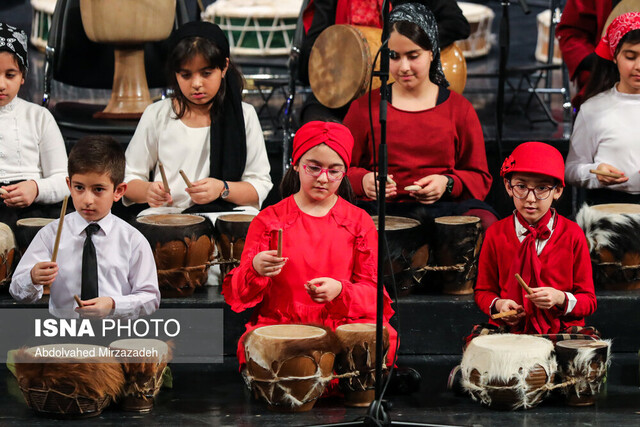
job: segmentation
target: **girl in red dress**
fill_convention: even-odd
[[[296,134],[293,143],[292,166],[283,179],[282,193],[285,198],[277,204],[266,208],[251,222],[240,265],[227,275],[223,284],[223,293],[226,301],[236,313],[256,306],[250,321],[246,325],[247,330],[239,341],[237,352],[241,370],[245,366],[244,338],[249,331],[267,325],[292,323],[320,325],[333,329],[345,323],[375,323],[377,248],[377,232],[370,215],[347,201],[351,194],[351,188],[345,174],[351,159],[354,138],[346,127],[337,123],[315,121],[305,124]],[[390,335],[389,362],[393,361],[398,333],[388,324],[393,312],[390,299],[385,291],[384,323]],[[277,257],[277,252],[270,244],[273,233],[283,229],[282,257]]]

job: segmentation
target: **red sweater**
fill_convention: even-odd
[[[292,195],[275,205],[265,208],[251,223],[239,266],[227,275],[223,283],[223,294],[227,302],[236,313],[256,306],[250,321],[246,324],[247,332],[261,326],[286,323],[313,324],[327,326],[333,329],[345,323],[376,323],[377,232],[371,217],[362,210],[340,198],[328,214],[323,217],[314,217],[301,212]],[[271,231],[283,228],[283,256],[289,258],[279,275],[271,278],[258,275],[252,265],[253,259],[258,252],[269,250]],[[303,286],[307,281],[318,277],[330,277],[342,282],[342,293],[329,303],[319,304],[312,301]],[[393,314],[390,299],[385,290],[384,321],[390,337],[389,361],[393,360],[397,333],[388,323]],[[239,341],[237,353],[241,366],[245,363],[243,337]]]
[[[455,180],[452,195],[454,200],[474,199],[484,200],[491,186],[492,178],[488,171],[483,134],[477,114],[470,103],[463,96],[451,91],[447,100],[430,109],[414,112],[404,111],[388,105],[387,134],[389,172],[398,185],[398,196],[389,202],[416,201],[403,189],[420,178],[433,174],[447,174]],[[364,95],[352,103],[343,123],[352,131],[355,142],[351,164],[347,174],[356,194],[360,198],[365,198],[362,181],[365,174],[372,171],[373,164],[368,109],[368,95]],[[378,90],[372,93],[372,108],[377,160],[380,137],[379,110],[380,94]]]
[[[591,315],[596,310],[596,298],[593,285],[591,261],[584,233],[576,223],[558,215],[557,223],[552,235],[539,256],[542,266],[541,276],[542,286],[549,286],[574,295],[577,301],[572,311],[567,316],[559,307],[554,307],[550,310],[560,321],[560,331],[574,325],[584,326],[584,317]],[[518,286],[511,280],[518,271],[511,271],[511,267],[520,245],[515,229],[514,216],[510,215],[487,229],[480,256],[477,280],[475,290],[475,300],[481,310],[490,316],[491,304],[495,298],[506,298],[507,286]],[[494,325],[505,324],[500,320],[489,320]],[[520,329],[524,328],[525,321],[517,325]],[[523,300],[515,301],[523,306]],[[522,332],[522,330],[515,330],[511,332]]]

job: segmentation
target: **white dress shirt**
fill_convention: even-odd
[[[46,204],[57,203],[70,193],[65,179],[67,175],[67,156],[63,139],[59,129],[51,113],[45,108],[16,97],[8,104],[0,108],[0,184],[14,181],[27,180],[34,180],[38,186],[38,194],[34,202]]]
[[[149,181],[150,171],[154,170],[154,181],[162,182],[158,161],[163,163],[173,201],[173,207],[184,209],[188,208],[194,204],[185,189],[186,185],[179,172],[181,168],[192,182],[210,177],[210,127],[192,128],[187,126],[174,115],[171,105],[171,99],[166,99],[152,104],[146,108],[126,151],[126,161],[125,182],[137,179]],[[261,205],[272,187],[270,176],[270,168],[260,122],[252,105],[242,102],[245,123],[247,155],[245,167],[241,181],[250,183],[256,190]],[[133,202],[125,197],[122,202],[129,207]]]
[[[99,296],[107,296],[113,298],[115,305],[114,317],[137,317],[153,313],[159,307],[160,297],[155,260],[149,243],[139,231],[121,219],[110,213],[97,223],[101,229],[92,236],[98,262],[98,282]],[[83,247],[86,236],[85,228],[90,224],[76,212],[65,216],[57,259],[59,270],[57,277],[51,286],[49,308],[50,313],[58,317],[77,317],[73,310],[76,306],[73,296],[81,294],[82,259]],[[10,287],[10,293],[17,301],[34,302],[40,299],[43,293],[42,286],[33,285],[31,278],[31,270],[36,263],[51,260],[59,219],[42,228],[35,237],[17,266]]]

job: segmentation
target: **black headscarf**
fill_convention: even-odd
[[[27,72],[28,71],[27,42],[27,36],[25,32],[13,26],[6,24],[0,23],[0,51],[7,51],[14,54],[18,59],[18,60]]]
[[[222,82],[225,86],[225,93],[222,107],[217,111],[211,110],[210,151],[210,177],[228,181],[240,181],[245,168],[247,152],[245,126],[242,108],[242,100],[241,85],[236,74],[228,71]],[[218,25],[208,22],[189,22],[184,25],[174,32],[169,40],[170,52],[174,49],[179,41],[186,38],[201,37],[210,41],[218,47],[226,58],[230,58],[230,50],[228,40]]]

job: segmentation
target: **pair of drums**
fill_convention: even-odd
[[[349,406],[368,406],[374,397],[375,377],[375,324],[356,323],[338,326],[334,334],[329,330],[307,325],[271,325],[258,328],[247,335],[244,342],[247,365],[244,374],[256,397],[265,401],[271,410],[291,412],[300,412],[310,410],[333,378],[334,366],[340,380],[340,386],[345,395],[345,404]],[[384,334],[385,358],[389,343],[386,328]]]
[[[108,348],[103,346],[82,344],[50,344],[18,350],[15,356],[16,376],[27,405],[40,415],[49,417],[73,419],[97,416],[114,400],[118,400],[125,411],[146,412],[152,410],[154,398],[158,393],[162,385],[163,373],[171,357],[168,345],[163,341],[152,339],[126,339],[113,342]],[[153,357],[137,356],[142,351],[151,352]]]
[[[233,214],[223,215],[217,218],[215,229],[210,219],[199,215],[175,214],[142,216],[136,219],[135,226],[147,239],[151,244],[158,272],[159,285],[163,298],[184,297],[192,295],[196,288],[205,285],[208,279],[208,268],[215,263],[220,264],[223,276],[232,268],[238,265],[249,225],[254,215]],[[218,260],[214,259],[217,245]]]
[[[385,218],[385,232],[389,249],[389,262],[385,262],[384,276],[385,283],[389,284],[394,278],[399,295],[408,295],[416,283],[420,282],[439,287],[444,294],[463,295],[472,293],[477,273],[477,262],[482,242],[483,235],[479,218],[474,216],[443,216],[435,219],[435,232],[431,244],[427,243],[428,238],[424,227],[415,219],[401,217],[389,216]],[[374,216],[374,222],[378,228],[378,219]]]
[[[569,405],[582,406],[593,405],[606,374],[609,361],[610,343],[606,341],[584,340],[572,340],[558,341],[555,346],[549,339],[529,335],[495,334],[476,337],[470,342],[464,353],[461,365],[463,387],[470,393],[473,398],[488,406],[499,409],[525,409],[533,407],[540,403],[550,390],[558,388],[563,392]],[[555,385],[556,375],[560,383]]]

